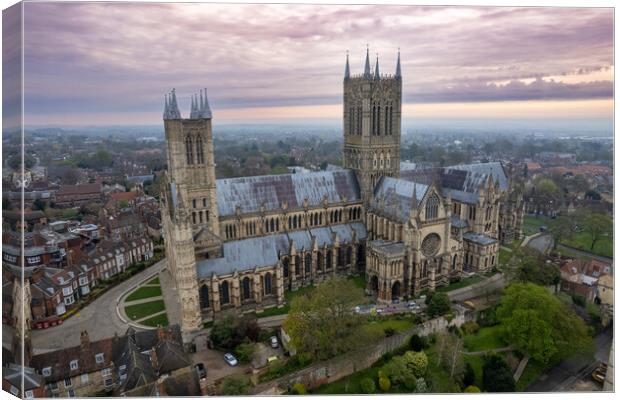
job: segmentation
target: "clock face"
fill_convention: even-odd
[[[437,233],[431,233],[424,238],[422,242],[421,248],[422,252],[425,256],[430,257],[434,256],[438,251],[441,243],[441,239]]]

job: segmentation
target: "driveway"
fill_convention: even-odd
[[[530,240],[527,244],[527,246],[536,250],[542,253],[546,253],[553,245],[553,239],[551,235],[540,235]]]
[[[160,272],[166,265],[165,258],[154,265],[112,288],[74,315],[69,318],[61,325],[51,328],[32,331],[32,338],[33,352],[37,354],[73,346],[80,345],[80,331],[88,331],[90,340],[94,341],[114,336],[115,333],[123,335],[129,326],[119,318],[116,310],[117,302],[123,293],[141,281]]]
[[[207,369],[207,384],[211,384],[220,379],[229,375],[242,373],[250,366],[238,364],[236,367],[232,367],[225,362],[223,357],[225,353],[219,351],[207,348],[206,343],[206,335],[201,335],[195,339],[196,347],[196,353],[191,354],[192,362],[194,365],[198,363],[203,363]]]

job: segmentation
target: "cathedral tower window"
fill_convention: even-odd
[[[354,127],[353,123],[354,119],[354,109],[355,108],[351,107],[349,109],[349,133],[351,136],[354,132]]]
[[[426,218],[427,220],[434,219],[438,217],[438,213],[439,199],[436,194],[433,194],[428,200],[426,206]]]
[[[358,135],[361,135],[362,129],[362,111],[361,106],[358,106],[357,109],[357,131]]]
[[[389,117],[389,109],[387,105],[385,107],[385,112],[384,127],[384,131],[385,135],[390,135],[390,132],[388,124],[390,118]]]
[[[188,165],[192,165],[193,163],[193,153],[192,138],[188,135],[185,140],[186,150],[186,160]]]
[[[196,160],[197,164],[204,164],[204,163],[203,142],[201,136],[196,137]]]
[[[394,106],[390,105],[389,110],[389,134],[392,135],[393,133],[393,107]]]
[[[381,107],[379,104],[377,107],[377,118],[376,116],[377,122],[377,135],[381,135]]]

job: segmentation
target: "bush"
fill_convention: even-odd
[[[389,337],[393,336],[396,332],[394,328],[390,327],[388,327],[384,329],[384,331],[385,337]]]
[[[584,296],[574,294],[572,297],[573,303],[579,306],[584,307],[585,307],[586,304],[586,300]]]
[[[303,383],[296,383],[292,386],[291,390],[291,394],[299,395],[303,395],[307,394],[307,391]]]
[[[226,377],[222,382],[220,386],[220,395],[243,395],[248,393],[249,386],[246,380],[242,378],[236,377]]]
[[[479,393],[481,392],[479,388],[475,386],[471,385],[469,386],[468,386],[464,389],[464,393]]]
[[[396,385],[400,383],[404,383],[409,372],[407,364],[403,356],[396,356],[391,359],[383,368],[385,374],[390,380],[390,381]]]
[[[416,384],[414,392],[417,393],[428,393],[429,391],[428,385],[424,379],[425,378],[419,378],[416,380]]]
[[[426,372],[428,365],[428,358],[424,352],[417,352],[407,351],[403,357],[405,361],[407,367],[417,378],[424,376]]]
[[[391,383],[389,378],[385,376],[383,376],[379,378],[379,385],[380,389],[384,392],[388,392],[389,391],[391,387]]]
[[[478,332],[480,327],[479,324],[473,321],[465,322],[462,326],[463,331],[467,334],[469,335],[474,334]]]
[[[363,393],[368,394],[374,394],[376,391],[376,386],[374,382],[371,378],[367,377],[360,381],[360,387]]]
[[[251,361],[253,357],[255,350],[255,344],[247,341],[240,344],[235,348],[235,353],[238,359],[242,363],[247,363]]]
[[[475,371],[470,363],[466,363],[463,378],[463,385],[464,387],[468,387],[472,385],[475,381]]]
[[[451,303],[446,293],[435,293],[429,301],[427,311],[427,315],[432,318],[446,314],[451,310]]]
[[[423,350],[427,348],[428,346],[426,339],[416,334],[414,334],[410,339],[409,343],[412,350],[418,352]]]

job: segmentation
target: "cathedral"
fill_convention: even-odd
[[[520,237],[523,217],[522,184],[511,167],[498,162],[431,168],[400,161],[402,81],[399,53],[394,74],[380,74],[378,58],[372,70],[367,50],[363,74],[351,74],[347,55],[343,86],[343,167],[330,166],[326,171],[220,179],[215,179],[212,115],[205,90],[192,97],[189,118],[182,118],[174,90],[165,97],[164,121],[168,164],[166,189],[160,201],[168,264],[182,308],[182,328],[185,341],[222,311],[257,312],[284,305],[284,293],[340,275],[365,275],[367,292],[383,303],[415,296],[426,290],[433,290],[461,277],[464,271],[485,272],[497,267],[500,243]]]

